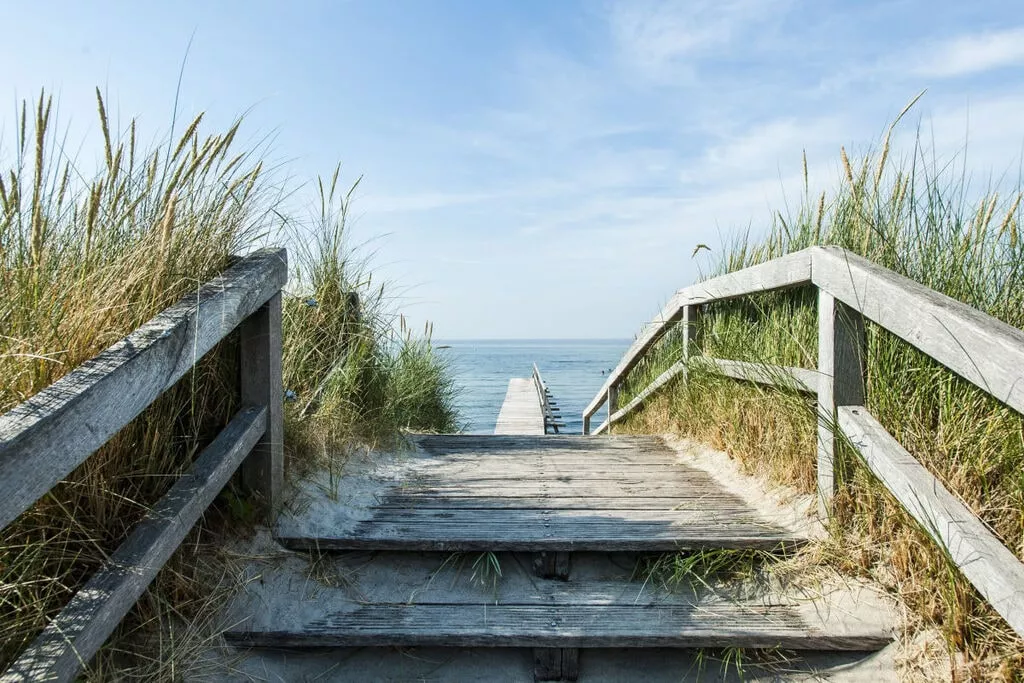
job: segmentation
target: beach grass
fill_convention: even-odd
[[[764,233],[744,232],[712,252],[712,276],[733,271],[814,245],[838,245],[1013,325],[1024,329],[1024,247],[1020,183],[1002,183],[1003,189],[975,188],[964,156],[940,161],[920,141],[905,158],[892,158],[888,133],[877,147],[853,161],[843,149],[839,154],[840,184],[831,192],[811,194],[806,173],[802,200],[795,213],[776,213]],[[881,328],[868,323],[868,409],[918,459],[973,510],[1017,556],[1024,559],[1024,418]],[[924,679],[938,671],[952,680],[1022,680],[1024,645],[949,562],[944,554],[846,448],[841,458],[842,476],[830,538],[817,558],[853,575],[870,576],[888,588],[908,610],[903,640],[910,650],[926,631],[941,633],[945,648]],[[672,432],[698,438],[733,455],[746,469],[810,494],[815,486],[816,420],[814,398],[714,376],[693,368],[687,385],[674,380],[615,431]],[[759,295],[705,307],[697,352],[706,356],[815,369],[817,362],[817,297],[811,287]],[[620,396],[623,404],[680,357],[679,335],[670,333],[627,378]],[[905,671],[910,678],[921,664],[909,656]]]
[[[433,350],[428,336],[404,330],[388,287],[376,282],[345,238],[351,193],[339,194],[338,172],[319,183],[319,204],[313,220],[295,218],[285,208],[296,195],[265,145],[245,146],[240,141],[241,119],[221,133],[205,133],[202,115],[173,129],[164,142],[144,147],[136,121],[115,130],[97,89],[99,167],[72,155],[49,96],[22,103],[0,146],[0,377],[0,413],[43,389],[227,267],[234,256],[268,245],[288,245],[292,274],[282,302],[288,471],[299,474],[357,442],[369,448],[396,440],[403,429],[445,431],[456,425],[453,381],[443,358]],[[5,667],[98,567],[238,408],[237,341],[231,334],[148,409],[4,531],[0,549],[0,668]],[[214,594],[230,572],[213,558],[220,534],[252,525],[250,507],[229,485],[94,663],[91,676],[100,681],[116,670],[119,678],[172,679],[180,676],[188,643],[202,644]]]

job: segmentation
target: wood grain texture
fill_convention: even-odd
[[[246,258],[89,361],[0,417],[0,529],[8,524],[69,473],[178,380],[218,342],[278,292],[287,280],[286,251],[280,249],[260,251]]]
[[[579,674],[579,660],[580,652],[578,648],[534,648],[534,681],[577,681]]]
[[[817,412],[817,489],[821,514],[830,515],[830,505],[835,492],[835,454],[838,435],[836,409],[841,406],[865,404],[867,347],[864,319],[862,315],[823,290],[819,290],[818,315],[819,346],[818,351]]]
[[[744,381],[748,381],[787,390],[815,394],[818,390],[819,371],[808,369],[715,358],[699,357],[692,360],[701,370]]]
[[[731,647],[871,651],[886,646],[893,638],[887,626],[809,601],[801,605],[767,605],[736,602],[655,605],[587,604],[522,605],[518,604],[443,605],[435,604],[376,604],[322,613],[293,630],[232,628],[224,634],[229,643],[241,645],[272,647],[361,647],[365,646],[446,647],[564,647],[587,648],[618,647]]]
[[[839,425],[870,469],[940,547],[1018,635],[1024,637],[1024,564],[958,499],[935,477],[895,440],[864,407],[845,406],[838,409]]]
[[[755,265],[700,282],[680,290],[677,294],[680,305],[695,305],[727,300],[778,289],[800,286],[812,282],[811,249],[805,249]]]
[[[807,535],[757,509],[726,488],[706,470],[684,463],[657,437],[611,437],[604,439],[552,435],[517,436],[462,435],[417,437],[418,453],[388,466],[386,478],[378,479],[359,507],[314,506],[282,517],[277,531],[279,542],[292,549],[512,550],[517,551],[624,550],[653,551],[702,547],[751,547],[771,549],[804,543]],[[627,455],[633,465],[618,467],[613,461]]]
[[[102,569],[97,572],[0,678],[3,683],[38,681],[72,681],[138,599],[262,435],[267,421],[266,407],[250,407],[242,410],[199,456],[190,472],[181,477],[112,555]]]
[[[267,429],[240,469],[241,481],[246,491],[254,497],[257,509],[261,509],[264,517],[269,517],[282,504],[281,493],[284,481],[284,442],[282,368],[282,303],[279,291],[253,314],[244,320],[240,327],[240,369],[241,405],[246,406],[258,405],[267,406]]]
[[[820,247],[813,250],[813,280],[818,287],[938,361],[956,373],[1019,412],[1024,412],[1024,332],[1002,322],[980,311],[860,257],[840,249]]]

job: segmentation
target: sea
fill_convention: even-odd
[[[457,401],[464,432],[478,434],[493,433],[509,380],[514,377],[529,378],[536,363],[565,423],[559,433],[582,434],[582,411],[593,398],[631,343],[629,339],[616,340],[435,340],[435,346],[450,359],[459,391]],[[603,407],[591,420],[594,427],[605,419],[606,412]]]

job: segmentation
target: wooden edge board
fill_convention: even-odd
[[[262,406],[242,409],[199,456],[190,471],[179,479],[109,559],[0,678],[0,683],[39,681],[72,681],[91,658],[142,594],[196,522],[262,436],[266,428],[267,408]]]
[[[813,282],[820,288],[1019,412],[1024,413],[1024,332],[978,310],[842,249],[818,247],[813,250]]]
[[[275,540],[288,550],[307,551],[363,550],[424,551],[430,552],[485,551],[539,552],[544,551],[649,552],[672,552],[682,550],[717,549],[751,549],[769,552],[790,552],[807,544],[808,538],[797,533],[782,532],[772,535],[759,534],[726,536],[717,531],[700,536],[692,534],[688,537],[613,537],[588,539],[551,537],[525,538],[520,540],[477,538],[384,537],[380,538],[358,535],[350,537],[276,536]]]
[[[831,606],[828,597],[791,604],[768,605],[738,601],[714,604],[623,605],[558,603],[547,605],[485,604],[368,604],[354,609],[320,608],[310,617],[288,626],[278,623],[260,627],[235,626],[224,634],[230,642],[273,647],[390,646],[569,647],[735,647],[872,651],[887,646],[894,638],[889,616],[842,600]]]
[[[813,247],[795,252],[691,285],[678,292],[681,305],[699,305],[808,284],[812,281],[812,259]]]
[[[840,428],[874,474],[938,545],[1019,636],[1024,637],[1024,564],[958,499],[934,476],[894,439],[890,433],[862,406],[838,407],[838,420]]]
[[[248,256],[96,356],[0,417],[0,528],[4,528],[91,455],[177,381],[210,349],[278,292],[287,281],[287,255],[285,249],[267,249]]]
[[[699,369],[740,380],[753,382],[783,389],[793,390],[811,394],[817,394],[819,374],[816,370],[760,363],[705,357],[696,357],[691,359]]]

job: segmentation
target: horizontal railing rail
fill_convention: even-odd
[[[235,328],[239,328],[241,409],[107,561],[2,676],[0,681],[73,680],[125,616],[228,480],[238,469],[244,487],[268,513],[279,506],[283,481],[283,426],[281,372],[281,290],[287,280],[287,255],[284,249],[266,249],[241,259],[236,264],[89,361],[0,417],[0,528],[6,527],[185,375],[209,351]]]
[[[1024,413],[1024,332],[971,307],[838,247],[814,247],[680,289],[652,322],[645,327],[583,413],[584,433],[590,433],[590,419],[606,403],[609,416],[593,433],[605,432],[678,376],[685,382],[689,371],[696,370],[816,395],[818,410],[817,484],[822,510],[828,514],[835,486],[834,457],[837,440],[845,440],[860,454],[869,469],[915,519],[1018,635],[1024,636],[1024,565],[978,518],[884,429],[866,409],[866,319],[879,325],[1018,412]],[[791,368],[693,355],[702,305],[767,291],[810,285],[818,290],[818,369]],[[616,404],[622,381],[659,339],[677,324],[682,324],[680,358],[620,409]]]
[[[540,373],[538,366],[534,362],[533,367],[532,379],[537,393],[545,424],[545,434],[549,427],[553,430],[555,434],[559,434],[559,427],[565,427],[563,423],[559,422],[558,417],[555,413],[558,411],[551,398],[550,392]]]

